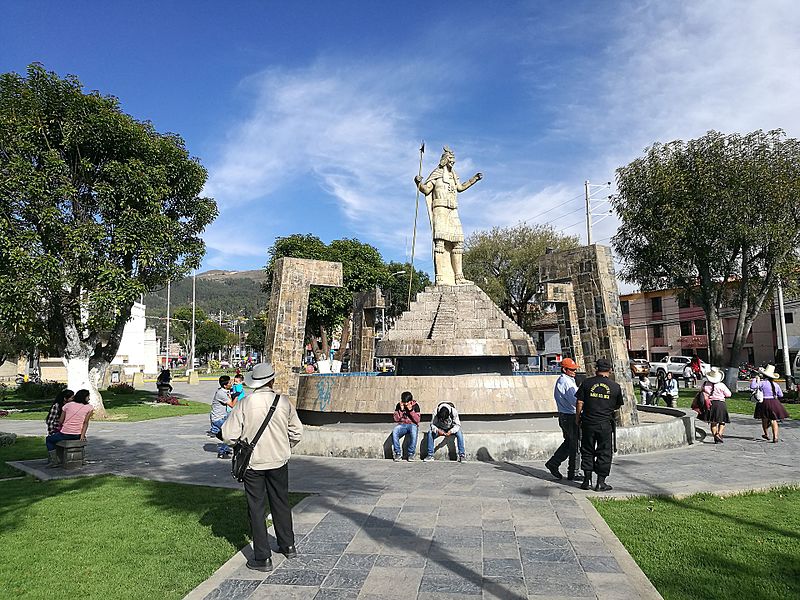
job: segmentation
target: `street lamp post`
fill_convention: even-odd
[[[193,274],[192,287],[192,320],[191,343],[190,370],[194,371],[195,353],[195,340],[196,304],[196,269]]]

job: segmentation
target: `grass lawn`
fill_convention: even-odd
[[[726,400],[729,412],[748,415],[752,416],[755,408],[754,402],[750,401],[750,396],[749,392],[734,393],[732,397]],[[678,406],[682,408],[690,408],[693,400],[698,390],[690,388],[688,389],[681,388],[678,402]],[[787,404],[783,404],[792,419],[800,419],[800,404]]]
[[[3,533],[0,548],[0,598],[43,598],[54,596],[78,598],[179,599],[204,580],[248,542],[247,510],[243,492],[236,490],[155,482],[132,478],[101,476],[41,482],[31,477],[0,482],[0,529]],[[12,446],[0,449],[0,460],[32,458],[28,440],[22,439]],[[35,444],[44,455],[42,438],[33,438]],[[295,505],[303,496],[291,493],[290,502]]]
[[[713,600],[785,598],[800,598],[800,488],[781,488],[769,492],[748,494],[723,498],[706,494],[695,495],[685,499],[659,498],[640,498],[628,500],[592,500],[594,505],[651,581],[666,600]]]
[[[137,390],[133,393],[127,394],[116,393],[110,390],[101,391],[106,410],[111,420],[124,421],[139,421],[165,417],[193,414],[205,414],[209,412],[210,406],[204,403],[182,399],[186,406],[174,406],[166,404],[152,405],[145,403],[155,401],[157,393],[144,390]],[[5,417],[0,417],[0,424],[3,419],[44,420],[52,404],[52,399],[34,400],[29,400],[19,397],[14,390],[6,393],[0,401],[0,409],[22,409],[23,412],[14,412]]]
[[[0,447],[0,478],[10,477],[21,475],[21,472],[7,465],[5,461],[24,460],[30,460],[39,458],[46,459],[47,455],[44,439],[44,437],[24,436],[26,437],[17,437],[16,443],[10,446],[4,446]],[[0,502],[0,515],[2,514],[4,502]],[[0,483],[0,492],[2,489],[2,483]]]

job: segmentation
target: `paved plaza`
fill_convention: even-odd
[[[394,462],[386,460],[294,457],[290,464],[290,490],[311,493],[294,511],[299,558],[290,562],[275,554],[275,570],[269,575],[245,569],[246,547],[187,597],[192,599],[297,598],[556,598],[656,598],[660,596],[586,499],[596,493],[580,491],[576,482],[554,482],[541,463],[508,463]],[[689,448],[616,458],[609,481],[615,488],[611,495],[688,494],[700,491],[731,491],[800,482],[794,457],[800,449],[797,421],[784,423],[781,444],[765,443],[756,420],[735,415],[723,445],[709,443],[710,437]],[[81,475],[108,473],[166,481],[238,488],[229,475],[229,462],[216,459],[215,442],[204,434],[209,421],[203,414],[134,423],[94,422],[89,429],[88,463]],[[3,421],[3,429],[21,434],[42,435],[43,423],[26,421]],[[42,477],[73,476],[63,472],[41,469],[41,461],[26,461],[19,466]]]

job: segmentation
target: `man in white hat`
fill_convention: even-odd
[[[288,558],[296,558],[296,554],[291,511],[288,498],[288,464],[292,447],[300,441],[303,427],[295,409],[285,397],[276,395],[272,388],[276,374],[270,362],[256,364],[245,376],[245,385],[256,390],[235,406],[222,427],[222,435],[226,443],[232,444],[240,440],[253,440],[274,403],[275,409],[267,427],[257,442],[245,475],[244,488],[247,498],[254,554],[246,563],[247,568],[260,571],[271,571],[272,563],[266,525],[267,501],[271,510],[273,523],[280,552]]]

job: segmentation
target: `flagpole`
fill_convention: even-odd
[[[419,185],[417,185],[415,211],[414,224],[413,228],[412,243],[410,266],[410,271],[407,304],[409,309],[410,309],[412,285],[414,270],[414,261],[417,223],[419,206]],[[418,177],[421,177],[422,169],[423,157],[425,149],[424,139],[423,141],[420,150],[419,172]]]

